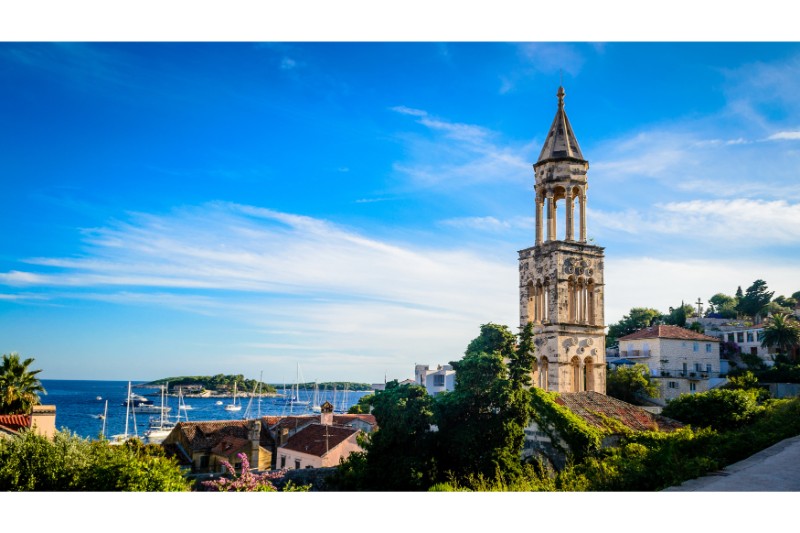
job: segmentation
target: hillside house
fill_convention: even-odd
[[[434,396],[443,392],[453,391],[455,388],[455,377],[456,373],[452,366],[448,364],[446,365],[437,365],[436,369],[431,369],[429,365],[415,365],[415,383],[426,388],[429,395]]]
[[[720,358],[720,339],[676,326],[666,325],[657,325],[634,332],[619,339],[620,358],[647,366],[651,377],[659,386],[661,394],[657,401],[661,403],[685,393],[693,393],[706,391],[724,384],[727,380],[722,377]]]

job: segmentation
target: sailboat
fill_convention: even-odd
[[[261,385],[263,377],[263,370],[260,375],[258,383],[254,384],[253,391],[251,395],[246,409],[242,417],[243,419],[247,419],[252,414],[251,409],[254,398],[257,398],[257,403],[258,413],[257,418],[261,418],[260,406],[261,400]]]
[[[319,388],[317,383],[315,380],[313,400],[311,407],[312,411],[317,413],[321,412],[321,408],[319,394]]]
[[[169,407],[165,407],[165,400],[168,384],[161,387],[161,401],[160,416],[157,418],[151,418],[149,427],[144,434],[144,442],[148,444],[159,444],[168,436],[176,424],[180,417],[180,409],[178,412],[178,417],[175,422],[169,420],[165,415],[170,410]]]
[[[132,411],[133,397],[131,390],[131,383],[129,380],[128,387],[128,395],[126,401],[124,403],[126,406],[125,433],[114,435],[109,439],[109,444],[122,444],[130,438],[129,432],[129,418],[132,413],[133,417],[133,421],[135,436],[139,437],[137,432],[136,434],[136,426],[135,411]]]
[[[307,406],[310,404],[310,400],[301,400],[299,396],[300,373],[299,368],[299,362],[297,366],[297,371],[296,384],[292,386],[290,390],[289,397],[284,399],[284,404],[292,406],[296,405],[301,406]]]
[[[237,388],[237,384],[238,383],[234,382],[234,386],[233,403],[231,404],[225,405],[224,409],[227,411],[240,411],[241,409],[241,404],[237,404],[236,402]]]

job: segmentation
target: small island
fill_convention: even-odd
[[[164,378],[146,383],[136,385],[135,388],[156,388],[160,390],[163,385],[167,387],[166,395],[176,397],[179,391],[187,398],[196,397],[232,397],[235,383],[237,396],[243,397],[258,396],[279,396],[278,390],[285,387],[294,386],[301,390],[312,390],[316,388],[321,391],[329,390],[344,391],[371,391],[371,385],[366,383],[348,382],[341,381],[317,383],[312,382],[295,384],[270,384],[251,379],[245,379],[243,375],[227,375],[220,374],[212,376],[185,376]]]

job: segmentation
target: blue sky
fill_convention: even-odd
[[[518,314],[517,250],[533,245],[533,165],[556,110],[556,90],[563,79],[568,114],[589,166],[588,234],[606,250],[606,318],[612,324],[635,305],[666,309],[764,279],[778,295],[800,291],[797,268],[800,239],[800,46],[792,43],[468,42],[229,42],[225,43],[57,42],[0,42],[0,180],[4,198],[0,224],[0,351],[34,357],[43,378],[145,380],[177,375],[239,373],[277,383],[294,381],[297,362],[305,379],[366,381],[413,377],[414,363],[437,364],[458,359],[483,322],[498,322],[516,329]]]

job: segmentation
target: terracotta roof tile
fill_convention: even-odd
[[[248,440],[249,426],[252,420],[236,420],[232,421],[183,422],[178,424],[177,429],[184,434],[193,451],[210,451],[226,438],[231,437]],[[262,422],[259,438],[259,446],[268,447],[274,446],[274,441]]]
[[[338,426],[327,426],[315,423],[307,426],[288,439],[287,443],[280,448],[284,449],[297,451],[318,457],[322,457],[331,449],[335,448],[347,439],[359,432],[357,429],[348,427]]]
[[[249,449],[250,444],[249,440],[233,436],[224,436],[211,450],[212,454],[224,456],[231,456],[239,452],[246,447]]]
[[[640,407],[632,405],[612,397],[592,391],[573,393],[561,393],[556,397],[556,402],[566,407],[592,425],[599,428],[609,428],[602,417],[614,419],[633,431],[642,431],[655,430],[669,432],[682,427],[681,423],[666,417],[652,413]]]
[[[0,425],[14,432],[17,432],[22,429],[31,427],[31,419],[30,415],[12,414],[14,415],[0,415]]]
[[[646,328],[622,337],[618,339],[619,341],[658,338],[705,341],[708,342],[719,342],[718,338],[698,333],[688,329],[670,325],[659,325]]]

